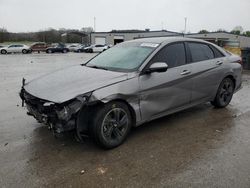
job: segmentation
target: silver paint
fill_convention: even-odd
[[[63,103],[85,93],[92,92],[89,102],[102,101],[100,102],[107,103],[113,100],[123,100],[133,109],[137,125],[156,118],[178,111],[185,109],[198,104],[213,100],[215,96],[220,83],[227,76],[231,76],[235,79],[236,89],[240,88],[241,82],[241,66],[236,61],[241,59],[236,56],[231,56],[222,50],[222,52],[226,57],[188,64],[174,68],[170,68],[165,72],[160,73],[142,74],[149,61],[161,48],[170,43],[180,41],[195,41],[207,43],[207,42],[199,40],[183,38],[152,38],[135,40],[136,42],[147,43],[158,43],[159,47],[148,57],[137,71],[130,73],[115,72],[111,71],[96,69],[80,65],[58,71],[27,83],[23,88],[32,95],[45,100],[57,103]]]

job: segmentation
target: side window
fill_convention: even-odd
[[[213,50],[215,58],[218,58],[226,56],[221,53],[223,52],[221,52],[215,47],[211,45],[210,44],[210,48]]]
[[[165,47],[164,47],[152,58],[151,63],[158,62],[165,62],[168,64],[169,68],[174,67],[180,66],[186,64],[186,58],[185,47],[183,43],[174,43],[176,44],[171,44]]]
[[[200,43],[193,43],[189,42],[188,45],[191,53],[192,61],[192,62],[196,62],[212,59],[214,58],[214,54],[212,50],[208,45]]]

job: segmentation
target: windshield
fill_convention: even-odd
[[[156,48],[159,44],[152,44],[133,42],[129,42],[131,43],[124,43],[114,47],[102,53],[94,58],[88,62],[86,66],[97,68],[101,68],[109,70],[120,71],[127,71],[125,72],[132,71],[138,69],[143,62]]]

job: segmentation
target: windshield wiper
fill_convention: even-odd
[[[86,66],[88,67],[98,69],[108,70],[108,69],[104,67],[100,67],[95,65],[93,66]]]

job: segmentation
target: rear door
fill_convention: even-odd
[[[168,45],[164,47],[155,55],[147,66],[148,67],[155,62],[166,62],[170,68],[165,72],[159,73],[157,72],[149,74],[144,74],[139,77],[140,93],[140,104],[142,116],[143,120],[151,119],[164,114],[171,110],[173,110],[189,104],[191,97],[192,82],[189,78],[189,74],[193,71],[191,65],[186,63],[187,60],[186,55],[186,50],[183,42],[179,42]]]
[[[22,45],[16,45],[15,53],[16,52],[17,52],[21,53],[24,48],[24,46]]]
[[[194,103],[198,103],[204,101],[211,100],[213,99],[216,92],[219,84],[221,80],[221,76],[223,75],[223,71],[224,55],[211,45],[206,43],[192,42],[187,42],[188,49],[191,56],[191,64],[193,69],[192,76],[193,82],[192,97],[191,102]]]

